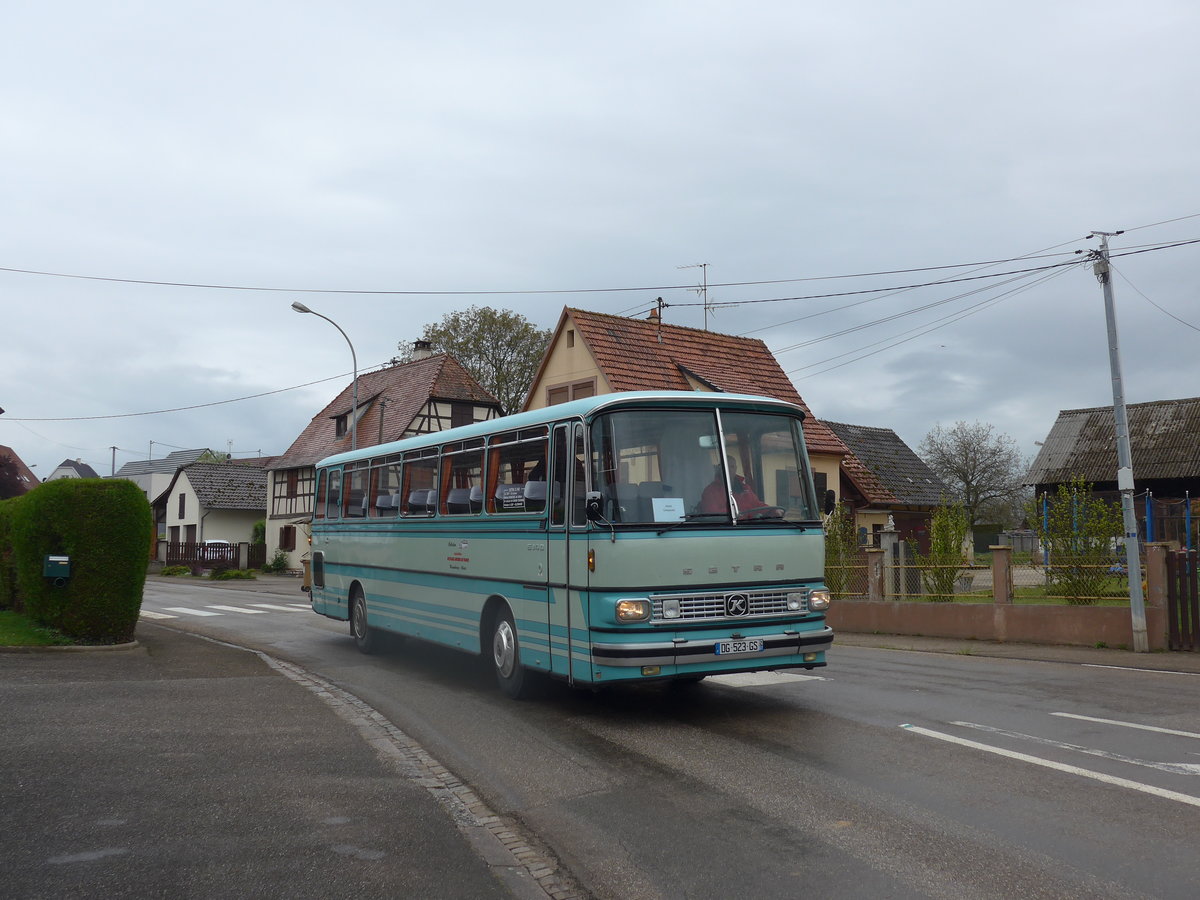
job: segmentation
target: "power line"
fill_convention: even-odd
[[[995,297],[988,298],[964,310],[960,310],[937,319],[929,327],[919,326],[878,341],[795,369],[787,370],[786,374],[790,375],[875,347],[880,348],[802,377],[821,375],[893,348],[962,320],[997,305],[1003,301],[1065,274],[1066,270],[1058,270],[1047,274],[1029,284],[1018,287]],[[902,335],[911,335],[898,340],[891,339]]]
[[[1185,326],[1193,330],[1200,331],[1200,328],[1186,321],[1172,313],[1153,301],[1143,292],[1120,270],[1116,266],[1112,265],[1110,260],[1110,268],[1117,272],[1126,283],[1138,294],[1145,300],[1165,315]]]
[[[105,276],[0,266],[0,272],[47,277],[164,287],[179,287],[196,289],[283,293],[307,293],[376,296],[489,296],[610,293],[655,291],[696,291],[695,284],[683,284],[588,288],[464,290],[396,290],[283,287],[155,280],[114,276]],[[997,260],[853,273],[848,274],[734,282],[712,283],[707,287],[746,287],[816,281],[849,279],[995,265],[1036,257],[1026,256]],[[1046,256],[1059,256],[1067,254],[1059,253]]]
[[[5,416],[4,421],[21,422],[60,422],[106,420],[147,416],[187,411],[229,404],[278,394],[342,378],[348,377],[353,373],[345,373],[301,384],[231,399],[210,402],[175,408],[130,413],[90,416],[25,418]]]

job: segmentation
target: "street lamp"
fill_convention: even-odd
[[[299,301],[295,301],[290,305],[295,312],[311,314],[323,319],[333,325],[340,332],[350,348],[352,356],[353,373],[352,392],[353,397],[352,401],[353,405],[351,413],[351,450],[357,449],[358,390],[357,375],[357,362],[356,355],[353,345],[345,331],[335,322],[328,317],[309,308]]]

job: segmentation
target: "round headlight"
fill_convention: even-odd
[[[813,611],[822,611],[828,609],[830,604],[830,592],[827,590],[814,590],[809,595],[809,609]]]

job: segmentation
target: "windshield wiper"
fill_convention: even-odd
[[[722,512],[692,513],[686,514],[680,519],[657,531],[657,535],[661,535],[693,520],[718,517],[728,520],[730,517],[729,512]]]

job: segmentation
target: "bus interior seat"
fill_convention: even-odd
[[[428,490],[415,490],[410,492],[408,499],[408,514],[415,514],[425,513],[429,505],[429,496],[431,492]]]
[[[446,507],[447,514],[464,514],[471,511],[471,501],[470,503],[471,491],[469,488],[455,488],[450,490],[447,496]]]
[[[470,488],[469,499],[470,511],[474,513],[482,512],[484,495],[482,486],[476,485]]]
[[[545,508],[547,493],[547,482],[543,481],[529,481],[525,483],[524,494],[525,506],[526,510],[540,510]]]

